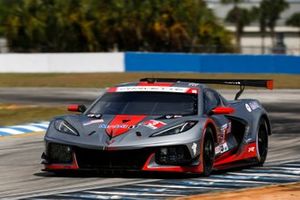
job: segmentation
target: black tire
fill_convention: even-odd
[[[268,149],[268,128],[265,120],[263,119],[261,119],[259,124],[259,128],[258,130],[256,142],[257,144],[257,151],[258,157],[257,155],[258,162],[258,166],[263,166],[264,163],[267,157]]]
[[[205,134],[203,146],[203,167],[203,176],[208,176],[211,174],[213,167],[215,155],[215,147],[213,135],[213,132],[211,128],[207,128]]]

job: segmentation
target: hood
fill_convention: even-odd
[[[195,115],[194,117],[190,116],[157,116],[135,115],[109,115],[97,116],[89,117],[85,115],[68,115],[58,118],[63,119],[69,123],[73,128],[77,130],[80,136],[76,136],[60,133],[49,131],[47,133],[48,136],[63,139],[65,141],[69,141],[72,143],[81,144],[85,146],[89,146],[91,145],[97,148],[106,147],[109,145],[113,146],[116,145],[116,146],[126,144],[126,145],[131,144],[135,142],[142,142],[142,140],[147,140],[153,134],[158,132],[169,128],[184,122],[187,120],[195,120]],[[54,128],[52,123],[49,130],[52,128]]]
[[[147,136],[160,130],[181,122],[186,117],[178,116],[158,116],[136,115],[104,115],[98,118],[83,116],[85,115],[75,116],[77,117],[71,116],[66,116],[65,120],[69,123],[75,128],[80,128],[79,132],[83,134],[89,134],[93,132],[100,134],[104,134],[111,138],[114,138],[134,132],[134,133],[138,132],[142,132]]]

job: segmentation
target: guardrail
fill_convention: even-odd
[[[127,72],[145,72],[149,71],[168,72],[187,72],[210,73],[277,73],[300,74],[300,56],[274,55],[250,55],[228,54],[195,54],[173,53],[149,53],[129,52],[125,54],[125,68]]]
[[[124,64],[124,53],[9,53],[5,54],[0,54],[0,72],[5,73],[67,73],[72,72],[76,73],[87,72],[124,72],[125,69]]]
[[[127,52],[125,53],[58,53],[18,54],[16,53],[0,54],[0,73],[50,73],[87,72],[177,72],[215,73],[275,73],[300,74],[300,56],[280,55],[250,55],[228,54],[209,54],[165,53],[151,53]]]

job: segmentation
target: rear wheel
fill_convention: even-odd
[[[257,146],[258,160],[258,165],[262,167],[267,157],[268,149],[268,130],[266,122],[264,119],[261,119],[260,121],[259,128],[257,136],[257,140],[256,142]]]
[[[203,175],[205,176],[209,176],[212,171],[214,162],[215,154],[215,147],[214,143],[213,132],[211,129],[212,128],[207,128],[205,134],[204,142],[203,147]]]

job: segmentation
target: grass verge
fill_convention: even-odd
[[[136,81],[144,77],[166,77],[189,78],[219,78],[236,79],[273,79],[275,82],[275,89],[300,89],[300,75],[274,74],[209,74],[187,73],[80,73],[60,74],[41,74],[33,73],[31,74],[0,74],[0,87],[68,87],[97,88],[101,88],[111,86],[118,83],[125,82]]]
[[[0,126],[4,126],[21,124],[26,123],[37,121],[49,120],[54,117],[52,116],[62,115],[68,113],[66,107],[39,107],[33,106],[11,105],[2,105],[4,104],[0,105]]]

